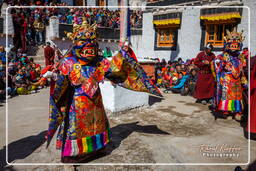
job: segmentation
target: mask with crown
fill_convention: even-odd
[[[73,27],[73,33],[69,32],[70,33],[66,33],[66,36],[73,41],[74,45],[74,46],[72,49],[72,55],[73,55],[79,58],[89,61],[91,61],[98,56],[98,44],[96,38],[96,33],[97,27],[96,23],[92,25],[87,24],[86,20],[85,22],[84,20],[81,25],[77,24],[74,24]]]
[[[243,42],[245,37],[241,34],[243,34],[243,31],[239,32],[237,32],[237,28],[235,27],[231,32],[228,30],[226,30],[227,34],[224,38],[224,47],[225,51],[230,52],[234,52],[241,51],[242,49],[243,43],[241,42]]]

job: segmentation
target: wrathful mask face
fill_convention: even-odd
[[[83,61],[89,61],[87,62],[94,60],[98,55],[98,46],[97,42],[96,35],[97,24],[95,23],[91,25],[87,24],[86,20],[81,23],[83,24],[74,24],[73,27],[73,33],[66,33],[67,37],[73,41],[75,45],[72,50],[72,55],[73,55],[81,59],[83,59]]]
[[[242,44],[242,43],[238,35],[237,34],[233,34],[231,39],[227,39],[227,44],[226,48],[232,51],[240,51],[242,47],[241,48]]]
[[[74,50],[76,56],[83,59],[90,61],[91,61],[98,56],[98,49],[96,43],[93,43],[85,41],[80,41],[78,42],[77,42],[75,47]]]
[[[233,52],[238,51],[240,51],[241,50],[243,45],[242,43],[244,39],[244,35],[243,37],[242,34],[243,32],[240,33],[235,30],[237,29],[235,29],[231,32],[230,33],[227,29],[227,34],[225,38],[224,37],[225,46],[225,50]]]
[[[81,52],[81,57],[86,58],[93,58],[97,56],[97,49],[94,47],[92,47],[84,46]]]

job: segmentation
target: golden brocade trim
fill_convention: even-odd
[[[206,15],[200,16],[201,21],[202,20],[215,21],[224,20],[228,20],[237,18],[240,19],[241,17],[240,13],[238,12],[234,12],[232,13],[228,13],[216,14]]]
[[[154,20],[153,23],[154,24],[158,26],[163,25],[174,25],[172,24],[177,25],[179,25],[181,21],[179,20],[181,19],[179,19],[175,18],[177,19],[172,19],[158,20]]]

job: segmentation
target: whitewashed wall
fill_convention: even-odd
[[[202,30],[200,24],[200,8],[197,8],[189,7],[182,11],[182,17],[181,28],[179,29],[178,36],[178,43],[177,48],[176,55],[172,55],[172,57],[179,56],[177,57],[181,57],[184,59],[190,59],[196,57],[200,50],[201,38]]]
[[[87,6],[95,6],[96,4],[96,0],[87,0]]]
[[[118,112],[134,108],[143,106],[147,106],[149,103],[149,94],[142,92],[137,92],[126,89],[119,86],[114,87],[109,81],[106,81],[102,84],[100,84],[101,93],[102,93],[103,102],[105,109],[110,111],[113,112]]]
[[[248,8],[244,7],[243,9],[241,22],[238,26],[237,31],[239,32],[243,30],[244,31],[243,35],[247,36],[245,37],[245,41],[243,43],[243,47],[247,47],[249,46],[248,42],[249,44],[249,20],[248,16],[249,18]]]
[[[143,41],[142,43],[142,35],[133,35],[135,36],[131,36],[131,40],[132,48],[137,57],[140,58],[141,57],[139,53],[140,48],[141,49]]]
[[[155,57],[154,44],[154,34],[153,22],[152,24],[153,17],[152,13],[144,13],[143,16],[143,29],[142,34],[141,45],[139,49],[138,50],[137,55],[143,57]]]

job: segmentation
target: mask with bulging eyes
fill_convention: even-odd
[[[226,45],[227,43],[226,49],[230,50],[231,51],[240,51],[242,47],[242,45],[239,39],[235,37],[231,39],[228,39]]]
[[[94,60],[98,55],[98,51],[97,44],[85,41],[79,41],[78,43],[77,41],[77,46],[74,47],[74,51],[76,56],[83,59],[90,61]]]
[[[243,45],[244,36],[241,34],[243,34],[243,30],[242,32],[237,32],[236,28],[235,27],[231,33],[229,30],[226,30],[227,34],[224,38],[224,48],[226,51],[233,52],[237,52],[241,50]]]
[[[73,30],[73,33],[67,33],[68,38],[70,38],[75,44],[75,45],[72,49],[72,55],[84,60],[85,61],[91,61],[98,57],[98,46],[96,36],[98,35],[96,34],[97,24],[95,23],[92,25],[87,24],[87,22],[85,21],[80,25],[74,25],[75,30]]]
[[[81,57],[89,59],[91,59],[97,56],[97,48],[93,46],[89,45],[90,46],[84,46],[82,49],[81,53]]]

